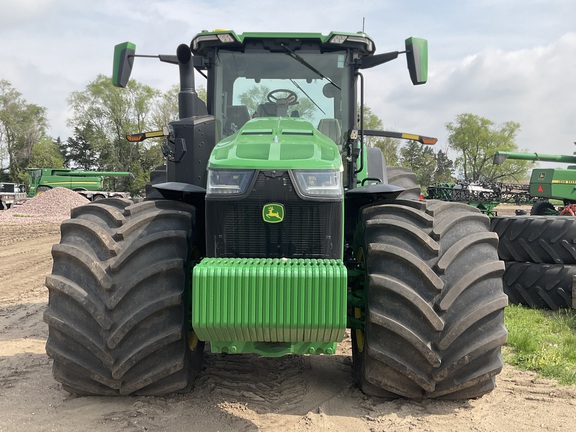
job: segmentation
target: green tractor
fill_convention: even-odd
[[[461,398],[479,397],[492,389],[502,367],[501,348],[507,338],[502,315],[507,302],[501,279],[504,267],[497,255],[498,237],[489,230],[489,218],[465,204],[421,200],[414,174],[398,167],[387,167],[380,150],[365,145],[366,136],[393,136],[432,144],[436,139],[409,134],[364,129],[364,71],[405,54],[412,82],[421,85],[427,81],[427,41],[416,38],[406,39],[405,50],[376,54],[374,42],[363,33],[243,33],[221,30],[196,34],[190,45],[179,45],[175,55],[159,55],[159,59],[180,67],[179,118],[160,131],[129,135],[132,142],[163,134],[166,165],[152,172],[146,200],[137,204],[121,199],[108,199],[76,208],[62,226],[61,242],[53,247],[54,269],[45,282],[49,290],[47,354],[53,358],[54,377],[71,393],[100,395],[133,394],[158,395],[190,389],[199,373],[205,344],[215,353],[230,355],[254,353],[265,356],[334,354],[350,328],[353,350],[353,372],[363,393],[386,398]],[[113,81],[119,87],[127,85],[135,57],[134,43],[116,45]],[[206,77],[207,102],[200,101],[195,91],[195,72]]]

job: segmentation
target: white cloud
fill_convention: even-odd
[[[393,126],[397,129],[409,129],[424,134],[437,135],[440,139],[440,145],[446,142],[445,123],[454,121],[458,114],[470,113],[487,118],[497,124],[512,120],[521,124],[521,130],[517,137],[518,146],[531,152],[573,154],[576,137],[573,116],[576,61],[576,33],[567,33],[558,40],[548,45],[512,51],[497,49],[487,49],[458,61],[430,65],[431,71],[428,82],[425,86],[409,89],[405,77],[400,77],[397,71],[388,75],[386,70],[379,71],[373,79],[376,83],[389,82],[390,75],[396,80],[383,89],[379,84],[370,83],[367,101],[377,115],[384,119],[395,119]],[[371,96],[375,96],[376,106],[371,101]]]
[[[0,25],[4,29],[17,26],[24,20],[33,20],[41,16],[54,5],[56,0],[22,0],[14,1],[4,0],[0,8]]]

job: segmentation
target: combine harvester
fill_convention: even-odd
[[[108,177],[133,176],[130,172],[105,172],[77,170],[62,168],[33,168],[28,170],[30,175],[30,187],[27,196],[32,197],[57,187],[61,187],[75,191],[91,201],[95,201],[109,197],[130,198],[130,194],[126,192],[106,191],[103,178]]]

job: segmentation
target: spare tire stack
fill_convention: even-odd
[[[500,239],[498,250],[499,258],[505,262],[506,268],[503,278],[505,292],[508,296],[510,303],[525,305],[533,308],[554,310],[573,307],[572,294],[573,278],[576,274],[576,218],[565,216],[517,216],[515,217],[494,217],[491,221],[491,230],[497,233]]]

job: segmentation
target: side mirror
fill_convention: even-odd
[[[135,56],[136,45],[130,42],[124,42],[115,46],[114,51],[114,58],[112,82],[114,86],[124,88],[128,83],[131,73]]]
[[[427,82],[428,68],[428,45],[426,39],[411,37],[405,40],[407,63],[411,79],[414,85],[419,85]]]

